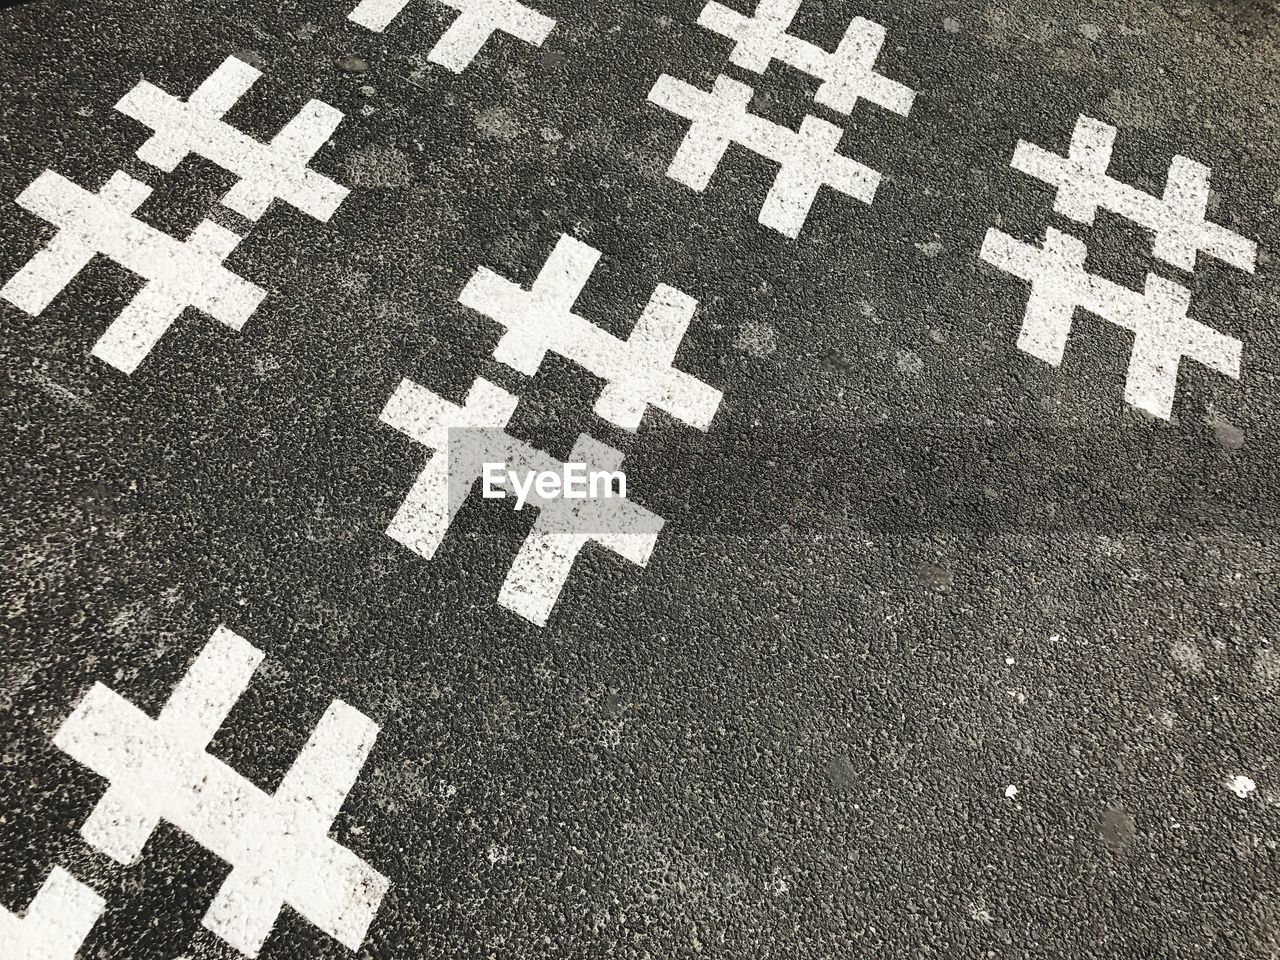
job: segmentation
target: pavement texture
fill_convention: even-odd
[[[689,124],[645,100],[662,73],[707,89],[721,72],[757,87],[756,112],[793,130],[813,108],[817,80],[776,62],[760,77],[728,65],[730,42],[696,25],[701,0],[540,0],[557,25],[541,48],[498,34],[456,75],[425,58],[456,12],[416,0],[381,34],[349,22],[343,3],[38,1],[0,13],[0,279],[14,275],[54,234],[12,200],[47,168],[94,190],[119,168],[157,188],[137,216],[180,238],[207,216],[245,230],[218,202],[235,178],[197,156],[164,175],[133,156],[150,131],[112,108],[142,78],[184,97],[231,54],[264,71],[226,120],[265,141],[313,97],[345,115],[311,166],[352,190],[328,224],[277,202],[226,262],[268,295],[240,333],[189,309],[130,377],[89,354],[143,281],[99,256],[38,317],[1,302],[4,419],[0,684],[0,907],[20,914],[59,865],[106,903],[79,955],[118,960],[226,960],[240,955],[201,923],[231,866],[167,821],[128,867],[92,848],[79,831],[108,784],[55,746],[52,738],[96,681],[155,716],[220,623],[267,656],[207,749],[260,789],[273,792],[334,699],[353,705],[382,730],[330,833],[389,881],[376,917],[354,953],[286,907],[261,952],[263,960],[331,958],[1250,958],[1280,958],[1280,553],[1276,515],[1280,289],[1279,12],[1263,2],[805,2],[791,31],[831,50],[857,15],[889,31],[876,69],[918,91],[908,118],[859,102],[840,150],[885,174],[872,206],[823,190],[795,241],[756,222],[777,167],[735,147],[701,194],[665,176]],[[1152,260],[1150,232],[1104,211],[1089,230],[1089,269],[1136,290],[1149,271],[1187,283],[1197,319],[1244,342],[1239,381],[1184,361],[1171,420],[1148,417],[1123,402],[1131,334],[1082,312],[1057,369],[1016,348],[1029,286],[977,257],[990,226],[1032,242],[1057,225],[1053,189],[1009,167],[1019,138],[1063,154],[1081,113],[1119,128],[1111,175],[1159,196],[1178,153],[1212,167],[1211,218],[1259,242],[1254,275],[1202,256],[1192,276]],[[494,602],[531,518],[473,496],[429,562],[385,536],[427,453],[378,417],[402,377],[458,402],[480,375],[521,396],[510,431],[563,459],[583,430],[626,451],[630,496],[668,521],[647,568],[590,547],[580,556],[545,629]],[[634,436],[592,415],[600,382],[558,356],[527,378],[491,359],[501,328],[456,300],[478,266],[529,285],[562,233],[604,252],[577,312],[623,337],[657,284],[670,284],[700,301],[677,364],[725,394],[706,434],[652,411]]]

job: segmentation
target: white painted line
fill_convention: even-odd
[[[1221,225],[1206,221],[1210,190],[1210,169],[1186,157],[1176,155],[1171,163],[1164,197],[1155,197],[1107,175],[1117,134],[1115,127],[1082,114],[1076,123],[1067,157],[1058,156],[1034,144],[1020,140],[1012,161],[1012,167],[1057,188],[1055,211],[1090,226],[1101,206],[1154,232],[1154,256],[1184,270],[1193,271],[1200,251],[1251,274],[1256,268],[1257,244]]]
[[[759,222],[793,238],[798,237],[819,190],[825,185],[870,205],[880,181],[880,173],[835,151],[844,133],[838,126],[808,115],[797,132],[747,112],[754,90],[745,84],[720,75],[710,94],[666,74],[660,77],[649,95],[649,101],[692,122],[689,130],[669,168],[667,176],[697,191],[705,190],[729,146],[735,142],[781,166],[759,216]]]
[[[223,121],[221,116],[262,76],[256,68],[229,56],[185,102],[142,80],[115,105],[117,110],[155,130],[155,134],[136,152],[139,158],[169,173],[191,152],[199,155],[237,176],[240,181],[223,197],[223,205],[256,222],[276,198],[323,222],[327,222],[350,191],[307,166],[343,120],[343,113],[318,100],[309,101],[269,144],[260,143]]]
[[[437,2],[458,11],[459,15],[428,53],[428,59],[457,73],[466,68],[495,32],[504,32],[534,46],[540,46],[555,26],[554,20],[515,0],[437,0]],[[348,19],[377,32],[383,32],[408,5],[408,0],[362,0],[348,15]]]
[[[94,686],[54,737],[54,745],[110,782],[108,789],[81,831],[85,841],[122,864],[133,863],[160,820],[174,824],[233,868],[206,914],[203,924],[241,953],[256,958],[285,904],[347,947],[358,950],[387,888],[387,879],[327,836],[333,821],[365,761],[379,730],[376,724],[338,700],[331,705],[273,797],[206,753],[210,740],[245,689],[262,658],[261,652],[228,629],[219,627],[157,718],[153,719],[100,683]]]
[[[518,398],[481,378],[474,383],[463,406],[453,404],[424,387],[406,379],[399,386],[382,411],[381,420],[434,452],[387,529],[388,536],[429,561],[442,542],[469,489],[459,490],[451,497],[449,433],[454,430],[505,429],[518,404]],[[475,480],[480,476],[481,465],[477,464]]]
[[[376,32],[383,32],[403,10],[408,4],[409,0],[362,0],[357,5],[348,15],[348,19],[367,28]]]
[[[494,32],[501,31],[535,46],[541,46],[554,27],[556,21],[514,0],[439,0],[460,13],[429,53],[428,60],[460,73],[480,51]]]
[[[427,559],[434,555],[450,524],[482,474],[484,462],[503,463],[523,473],[561,472],[564,464],[504,431],[519,399],[482,378],[474,383],[463,406],[454,404],[413,381],[404,379],[385,407],[380,419],[433,451],[423,471],[388,528],[388,536]],[[534,623],[544,626],[567,580],[575,558],[586,543],[595,542],[641,566],[646,565],[664,521],[625,497],[572,502],[535,496],[528,501],[540,514],[499,595],[500,604]],[[579,437],[573,456],[583,455],[585,463],[612,468],[622,463],[621,453],[584,435]]]
[[[119,172],[113,175],[95,197],[51,171],[45,171],[15,199],[18,205],[53,224],[59,230],[54,238],[0,289],[6,300],[32,315],[39,315],[116,235],[121,232],[120,218],[129,218],[151,193],[151,188]],[[137,257],[129,262],[144,263],[155,253],[155,238],[141,230],[145,239],[136,241],[126,236],[118,252],[121,257]]]
[[[98,194],[91,193],[51,171],[46,171],[19,195],[17,204],[58,228],[58,235],[0,289],[0,296],[32,315],[38,315],[97,253],[149,281],[102,336],[93,349],[94,355],[125,373],[132,373],[187,306],[200,310],[234,330],[240,330],[265,296],[265,291],[228,271],[221,263],[239,243],[239,236],[209,221],[203,221],[183,243],[136,219],[132,214],[151,192],[150,188],[117,171]]]
[[[729,58],[735,65],[757,73],[764,73],[773,59],[783,59],[788,37],[787,33],[804,0],[760,0],[753,15],[745,15],[713,1],[704,7],[698,19],[699,25],[737,42]]]
[[[1061,363],[1078,306],[1134,334],[1124,399],[1131,405],[1163,419],[1171,418],[1181,358],[1187,357],[1235,379],[1240,377],[1242,342],[1210,328],[1187,316],[1191,292],[1173,282],[1149,273],[1143,293],[1128,289],[1085,271],[1086,245],[1080,240],[1049,227],[1043,247],[1034,247],[993,228],[987,232],[980,254],[981,259],[1031,284],[1030,296],[1018,342],[1019,349],[1057,367]]]
[[[849,114],[860,98],[903,116],[909,114],[914,98],[914,90],[875,72],[874,66],[886,38],[886,31],[881,25],[860,17],[854,18],[835,51],[830,52],[787,33],[802,4],[802,0],[760,0],[754,15],[746,16],[711,0],[703,10],[698,21],[700,25],[736,42],[729,59],[739,67],[763,74],[774,58],[823,81],[815,95],[815,102],[845,115]]]
[[[54,867],[22,918],[0,907],[0,956],[7,960],[74,960],[105,907],[101,897],[60,867]]]
[[[628,340],[623,341],[574,313],[572,309],[599,260],[600,251],[563,234],[529,291],[487,269],[479,269],[459,296],[460,303],[489,317],[508,330],[495,349],[494,358],[529,376],[536,373],[549,351],[575,362],[607,383],[595,407],[597,414],[628,431],[637,431],[647,407],[653,405],[701,431],[708,428],[721,402],[722,392],[673,367],[676,355],[698,303],[672,287],[659,285]]]
[[[545,626],[563,590],[578,555],[588,542],[596,542],[641,568],[647,566],[658,536],[654,528],[655,517],[629,501],[589,500],[575,505],[571,501],[557,500],[544,503],[530,533],[518,553],[499,593],[499,605],[540,626]],[[582,434],[571,453],[569,462],[586,464],[593,468],[612,471],[621,469],[624,457],[619,451]]]

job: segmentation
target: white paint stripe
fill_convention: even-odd
[[[698,302],[677,289],[664,284],[657,287],[626,343],[635,366],[615,376],[598,373],[607,382],[594,408],[598,416],[627,429],[637,430],[649,403],[702,431],[708,430],[723,398],[722,392],[674,367],[677,352],[697,309]],[[611,353],[597,344],[593,349],[599,369],[605,370],[612,361]]]
[[[1248,273],[1256,269],[1257,244],[1221,225],[1207,221],[1210,169],[1185,157],[1176,156],[1171,163],[1164,197],[1158,198],[1116,180],[1107,174],[1117,133],[1116,128],[1082,114],[1074,130],[1067,157],[1058,156],[1034,144],[1020,140],[1012,161],[1012,167],[1057,188],[1054,210],[1081,223],[1092,224],[1098,208],[1105,208],[1154,232],[1154,253],[1157,257],[1186,271],[1194,270],[1199,250]]]
[[[798,133],[746,112],[753,92],[747,85],[720,75],[710,94],[670,76],[662,75],[648,97],[651,102],[690,121],[690,128],[668,171],[668,176],[698,191],[706,187],[730,143],[736,142],[781,166],[761,212],[759,222],[795,239],[800,233],[818,191],[825,185],[867,204],[872,203],[881,174],[856,161],[835,152],[843,131],[826,121],[810,116],[805,118]]]
[[[378,32],[383,32],[408,4],[408,0],[362,0],[357,5],[348,15],[348,19],[369,29]]]
[[[577,556],[588,543],[596,542],[639,567],[647,566],[663,522],[631,501],[593,500],[575,502],[559,500],[544,503],[532,529],[518,553],[499,593],[499,604],[539,626],[545,626],[567,582]],[[617,450],[582,434],[570,455],[569,462],[587,464],[589,469],[620,470],[624,456]]]
[[[91,354],[125,373],[132,373],[187,306],[182,299],[163,284],[153,281],[145,286],[126,307],[95,344]],[[188,239],[187,246],[197,255],[206,256],[219,263],[234,250],[240,239],[238,235],[210,221],[203,221]],[[232,304],[226,325],[237,331],[242,328],[249,316]]]
[[[5,299],[32,315],[39,315],[100,251],[95,239],[97,234],[110,229],[108,225],[96,229],[80,222],[85,219],[69,189],[61,185],[62,178],[47,170],[17,198],[16,202],[31,212],[44,216],[40,209],[47,209],[57,218],[50,221],[59,229],[58,234],[0,289]],[[101,207],[89,209],[89,218],[98,209],[113,211],[121,217],[130,217],[151,193],[151,188],[118,171],[97,194]]]
[[[273,797],[269,820],[253,827],[270,845],[270,855],[256,843],[241,843],[242,854],[205,915],[204,925],[231,944],[261,945],[267,939],[283,904],[287,904],[353,951],[360,946],[388,884],[347,850],[332,843],[299,842],[299,838],[325,837],[357,779],[378,734],[379,726],[340,700],[330,706]]]
[[[0,956],[7,960],[74,960],[104,908],[104,900],[60,867],[54,867],[23,916],[19,917],[0,907]]]
[[[504,608],[539,626],[545,626],[564,586],[567,582],[577,557],[588,541],[587,536],[545,532],[540,528],[543,518],[541,512],[534,527],[522,545],[499,592],[498,602]]]
[[[137,275],[162,283],[190,305],[228,323],[242,322],[250,311],[251,285],[229,273],[218,263],[209,263],[199,250],[188,246],[135,219],[118,208],[51,171],[44,172],[16,199],[20,206],[75,237]],[[124,173],[116,173],[111,180],[130,179]],[[25,269],[32,269],[35,259]]]
[[[529,291],[484,268],[478,270],[459,296],[459,302],[489,317],[507,329],[494,351],[494,358],[529,376],[536,373],[549,350],[575,362],[607,383],[596,405],[596,413],[628,431],[636,431],[649,404],[699,429],[707,430],[721,402],[721,392],[674,367],[676,353],[697,307],[697,301],[668,286],[658,287],[629,339],[623,341],[574,313],[572,309],[599,259],[599,250],[563,234]]]
[[[145,756],[122,756],[125,762],[135,761],[130,768],[131,777],[112,782],[82,829],[82,834],[91,845],[124,865],[135,862],[150,836],[164,818],[165,796],[151,791],[138,779],[155,753],[182,754],[170,744],[181,743],[192,753],[205,750],[233,707],[243,693],[264,656],[236,634],[221,626],[175,689],[160,716],[158,732]],[[114,696],[105,687],[102,696]]]
[[[8,302],[34,316],[41,314],[57,296],[90,262],[97,253],[93,245],[82,236],[65,231],[58,234],[0,289],[0,293]]]
[[[752,136],[753,128],[747,110],[754,93],[749,86],[720,76],[717,80],[711,96],[675,78],[662,74],[649,95],[649,101],[691,121],[690,129],[680,145],[666,175],[700,193],[707,187],[729,147],[739,138]]]
[[[253,221],[259,218],[276,198],[323,222],[329,220],[349,191],[307,166],[344,118],[340,111],[319,101],[311,100],[270,144],[263,144],[222,121],[222,113],[262,75],[256,69],[231,56],[222,63],[189,101],[183,102],[144,80],[117,102],[116,110],[152,128],[156,133],[136,152],[140,159],[169,171],[188,153],[197,153],[241,179],[223,199],[224,204]]]
[[[482,49],[495,32],[502,32],[535,46],[540,46],[554,28],[556,21],[515,0],[437,0],[437,2],[456,10],[459,14],[428,53],[429,60],[454,72],[462,72]],[[362,0],[348,15],[348,19],[376,32],[383,32],[407,6],[409,0]]]
[[[262,75],[258,69],[238,58],[228,57],[212,74],[199,84],[188,99],[188,104],[210,117],[221,117],[239,102],[241,97],[248,92]]]
[[[466,491],[451,498],[449,479],[449,434],[450,430],[505,429],[518,404],[518,398],[481,378],[474,383],[462,407],[454,404],[408,379],[402,381],[384,408],[379,419],[434,452],[387,529],[388,536],[429,561],[442,542],[453,519],[465,499]]]
[[[716,2],[708,2],[698,18],[699,25],[737,42],[729,57],[736,66],[762,74],[782,49],[789,29],[802,4],[802,0],[760,0],[755,13],[749,17]]]
[[[824,71],[826,78],[815,95],[816,102],[843,114],[849,114],[859,99],[864,99],[901,116],[907,116],[913,106],[915,93],[910,87],[875,72],[873,68],[887,37],[885,29],[876,23],[857,16],[851,23],[835,52],[830,55],[815,56],[810,52],[819,49],[791,38],[790,47],[795,51],[791,57],[805,70],[821,77],[820,69]]]
[[[761,0],[753,16],[745,16],[713,0],[704,7],[698,21],[700,25],[737,42],[729,57],[735,65],[762,74],[775,58],[822,81],[814,101],[847,116],[861,98],[888,110],[906,116],[913,105],[914,90],[875,72],[874,65],[886,40],[886,32],[881,25],[860,17],[854,18],[835,51],[831,52],[787,33],[801,5],[801,0]]]
[[[331,706],[274,797],[268,795],[206,752],[210,738],[244,690],[263,655],[233,632],[220,627],[155,721],[100,683],[94,686],[53,739],[60,749],[110,782],[106,793],[81,832],[92,846],[126,864],[135,859],[161,818],[178,827],[233,868],[205,917],[205,925],[242,953],[254,958],[267,938],[282,906],[287,905],[350,949],[358,949],[387,887],[385,878],[327,836],[332,822],[377,736],[377,725],[339,701]]]
[[[189,109],[211,120],[218,120],[237,103],[261,76],[261,72],[249,64],[234,58],[229,58],[199,85],[188,100]],[[140,159],[166,172],[172,172],[191,151],[188,139],[181,137],[152,136],[135,153]],[[124,107],[145,97],[139,90],[154,91],[149,98],[154,100],[167,97],[165,93],[142,80],[116,104],[116,109],[131,116]]]
[[[51,171],[45,171],[17,199],[18,204],[57,227],[59,234],[0,290],[1,296],[30,313],[39,314],[97,252],[150,281],[109,327],[93,350],[94,355],[123,371],[131,374],[186,306],[192,306],[238,331],[265,297],[265,291],[226,270],[222,262],[240,240],[237,235],[207,220],[200,224],[184,244],[131,216],[151,189],[118,171],[97,196]]]
[[[441,543],[451,521],[480,477],[485,462],[503,463],[522,473],[559,472],[564,465],[542,451],[504,433],[504,428],[515,408],[517,398],[483,379],[477,379],[462,407],[409,380],[403,381],[382,412],[381,420],[434,450],[417,482],[387,530],[388,536],[429,560]],[[646,564],[664,521],[626,497],[582,501],[548,500],[535,495],[527,501],[540,510],[533,532],[519,553],[498,599],[502,605],[535,623],[544,626],[583,545],[592,541],[640,565]],[[575,446],[573,462],[621,465],[622,454],[583,435]],[[478,448],[465,464],[448,455],[449,430],[473,428],[466,440]]]
[[[1149,273],[1144,292],[1133,291],[1085,271],[1086,248],[1082,241],[1049,227],[1042,249],[991,228],[986,235],[980,254],[983,260],[1033,285],[1017,346],[1025,352],[1056,366],[1061,363],[1077,306],[1135,334],[1124,395],[1129,404],[1164,419],[1171,418],[1181,358],[1189,357],[1214,370],[1236,379],[1240,378],[1241,342],[1187,317],[1191,292],[1177,284]]]
[[[482,49],[494,32],[501,31],[535,46],[540,46],[555,26],[555,21],[515,0],[439,0],[446,5],[459,11],[459,15],[428,54],[428,60],[460,73]]]
[[[328,141],[344,117],[340,111],[318,100],[310,100],[263,151],[276,162],[277,169],[260,175],[251,162],[252,175],[244,176],[223,198],[224,205],[253,221],[258,220],[276,197],[282,199],[322,222],[327,222],[349,194],[348,189],[306,167],[314,156]]]

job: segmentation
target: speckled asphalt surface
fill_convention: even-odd
[[[328,225],[277,203],[228,262],[269,296],[240,334],[189,311],[131,378],[88,355],[139,282],[100,258],[38,318],[2,303],[4,631],[0,660],[0,907],[23,911],[53,866],[62,865],[107,901],[82,956],[138,960],[237,956],[199,923],[229,868],[168,824],[129,868],[94,851],[78,836],[105,783],[52,746],[51,737],[95,680],[155,713],[219,622],[261,647],[268,659],[209,749],[263,789],[273,789],[335,697],[371,716],[383,731],[331,834],[390,879],[360,958],[729,957],[1280,958],[1280,675],[1275,416],[1278,411],[1280,140],[1276,133],[1280,14],[1262,3],[1105,2],[807,3],[793,29],[830,49],[856,14],[890,31],[878,69],[919,91],[909,119],[859,104],[842,149],[887,175],[871,208],[824,191],[797,242],[755,223],[772,168],[733,150],[703,195],[663,176],[686,125],[644,100],[662,72],[705,87],[727,66],[728,43],[695,25],[700,1],[644,0],[608,10],[585,0],[542,0],[558,27],[541,49],[499,37],[457,76],[424,60],[452,13],[418,1],[383,35],[350,24],[340,3],[38,2],[0,13],[0,277],[10,277],[52,234],[11,200],[46,167],[95,188],[118,168],[158,186],[142,218],[184,237],[233,181],[199,158],[162,177],[132,156],[147,132],[111,107],[141,77],[183,96],[232,53],[265,71],[228,119],[265,140],[313,96],[347,115],[313,166],[353,189]],[[1240,382],[1185,363],[1172,422],[1142,417],[1122,402],[1129,335],[1086,316],[1057,370],[1015,349],[1027,288],[975,256],[988,226],[1034,240],[1055,219],[1050,189],[1008,168],[1019,137],[1061,153],[1081,112],[1119,126],[1114,175],[1158,194],[1176,152],[1213,167],[1213,217],[1260,243],[1253,277],[1202,257],[1193,282],[1195,316],[1245,342]],[[627,450],[632,495],[669,521],[647,569],[589,550],[579,561],[547,629],[517,619],[493,601],[529,521],[473,498],[430,563],[383,535],[424,454],[377,415],[405,375],[457,401],[479,374],[521,394],[512,431],[563,458],[582,429]],[[606,253],[579,312],[623,336],[658,282],[701,300],[679,364],[726,394],[707,435],[653,413],[633,438],[591,415],[598,383],[555,358],[531,381],[491,361],[498,328],[456,304],[457,292],[480,264],[528,284],[562,232]],[[1135,288],[1153,264],[1149,234],[1105,213],[1090,233],[1090,269]],[[766,117],[795,127],[812,104],[813,80],[776,64],[757,83]],[[351,955],[287,909],[261,955],[267,960]]]

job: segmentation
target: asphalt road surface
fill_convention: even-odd
[[[367,958],[1250,958],[1280,958],[1280,543],[1277,539],[1280,275],[1280,12],[1263,2],[998,0],[970,3],[808,0],[767,38],[762,74],[730,60],[735,41],[698,24],[703,0],[532,0],[523,38],[496,32],[468,60],[455,22],[481,7],[412,0],[380,30],[350,20],[348,3],[39,0],[0,12],[0,262],[4,422],[0,698],[0,959],[160,960]],[[542,626],[503,590],[538,515],[472,494],[429,548],[387,534],[434,452],[381,416],[404,379],[456,406],[481,379],[519,398],[507,434],[564,461],[583,433],[624,453],[629,498],[666,522],[644,563],[589,542],[560,579],[536,564],[526,586],[554,607]],[[624,340],[661,284],[699,301],[673,365],[723,395],[706,431],[651,405],[634,432],[600,414],[602,379],[567,346],[527,372],[495,356],[504,325],[458,299],[480,268],[528,289],[564,234],[601,253],[574,312]],[[842,114],[796,61],[856,82],[850,61],[827,59],[857,16],[887,31],[874,70],[916,94],[906,115],[863,98]],[[117,101],[131,92],[190,132],[179,105],[231,57],[262,72],[203,114],[211,126],[171,151]],[[1062,158],[1083,115],[1116,132],[1111,161],[1086,177],[1082,152],[1061,191],[1011,165],[1020,139]],[[684,148],[691,121],[649,99],[661,75],[708,92],[720,75],[756,89],[750,116],[717,106]],[[845,131],[838,153],[883,174],[869,205],[826,150],[794,147],[806,115]],[[302,114],[317,137],[290,173],[260,147]],[[1232,264],[1197,225],[1195,168],[1212,171],[1206,218],[1241,252]],[[1088,244],[1085,264],[1038,255],[1051,229]],[[117,317],[152,331],[104,346]],[[643,349],[619,369],[648,384]],[[990,229],[1025,261],[999,260]]]

